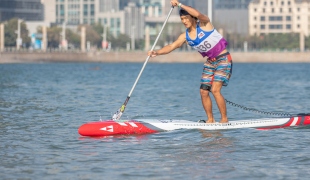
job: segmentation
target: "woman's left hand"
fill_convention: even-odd
[[[174,6],[178,6],[179,3],[178,0],[171,0],[171,5]]]

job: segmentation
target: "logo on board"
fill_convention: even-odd
[[[113,126],[114,125],[112,125],[99,129],[104,131],[113,132],[114,131]]]

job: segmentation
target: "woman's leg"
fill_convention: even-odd
[[[207,123],[214,123],[215,121],[213,117],[212,108],[212,103],[209,93],[209,91],[205,89],[200,89],[201,98],[203,107],[205,111],[208,118]]]

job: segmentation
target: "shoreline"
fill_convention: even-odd
[[[0,53],[0,64],[9,63],[24,63],[47,62],[95,62],[118,63],[123,63],[127,62],[136,63],[140,63],[145,61],[147,57],[147,53],[145,51],[123,52],[113,52],[96,51],[92,52],[84,52],[86,53],[78,52],[4,52]],[[236,52],[230,51],[234,63],[235,62],[238,63],[310,63],[310,52]],[[186,63],[205,62],[205,58],[203,58],[199,53],[195,51],[184,52],[176,51],[169,54],[160,56],[154,58],[150,58],[149,61],[153,63]]]

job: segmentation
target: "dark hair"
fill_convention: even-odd
[[[191,17],[197,20],[197,18],[189,14],[186,10],[182,9],[179,10],[179,15],[182,16],[190,15]]]
[[[179,10],[179,15],[181,16],[190,15],[186,10],[182,9]]]

